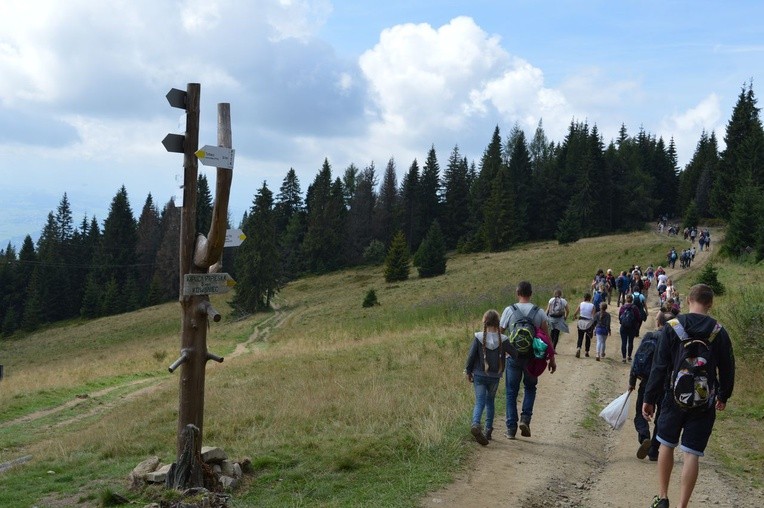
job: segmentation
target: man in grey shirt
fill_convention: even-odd
[[[538,378],[529,374],[526,367],[530,359],[517,357],[511,350],[506,362],[506,421],[507,429],[506,438],[515,439],[518,426],[523,437],[531,437],[530,425],[536,393]],[[536,328],[540,328],[548,336],[547,316],[545,312],[530,301],[532,294],[532,285],[526,281],[521,281],[518,285],[516,291],[518,302],[505,308],[500,319],[500,330],[509,334],[515,322],[520,318],[525,316],[532,320]],[[524,387],[524,395],[520,417],[518,423],[517,398],[521,380]],[[549,361],[549,370],[553,373],[556,369],[556,364],[553,356]]]

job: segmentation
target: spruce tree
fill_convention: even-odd
[[[399,199],[395,163],[392,157],[387,164],[379,192],[379,197],[376,203],[374,222],[375,237],[382,241],[385,245],[389,245],[395,233],[400,230],[399,211]]]
[[[468,237],[470,225],[470,192],[469,169],[466,159],[460,154],[458,145],[455,145],[450,155],[443,179],[444,197],[442,220],[442,228],[447,248],[455,248],[458,244],[459,240]]]
[[[410,252],[407,245],[405,235],[400,230],[393,238],[385,260],[384,275],[387,282],[403,281],[408,279],[410,268]]]
[[[721,252],[728,256],[737,256],[746,252],[756,246],[758,242],[757,235],[762,215],[764,211],[764,205],[760,190],[752,184],[750,178],[743,181],[737,191],[722,245]]]
[[[376,205],[377,197],[375,192],[376,180],[374,165],[372,164],[355,177],[355,189],[350,202],[347,219],[347,232],[345,236],[345,243],[346,261],[351,264],[356,264],[362,260],[364,251],[374,239],[373,232],[374,212]]]
[[[276,233],[276,225],[272,194],[264,182],[254,198],[247,222],[243,226],[243,230],[247,237],[247,241],[239,247],[236,259],[237,282],[233,304],[239,311],[249,313],[270,308],[270,303],[280,286],[280,277],[281,261],[279,257]]]
[[[440,219],[441,209],[441,191],[440,168],[435,149],[433,144],[430,149],[422,169],[419,187],[420,189],[420,216],[418,222],[420,232],[418,238],[423,238],[432,222]]]
[[[401,222],[401,227],[406,237],[410,248],[412,249],[421,242],[419,221],[421,217],[420,208],[420,178],[418,162],[414,159],[401,185],[400,194]]]
[[[421,244],[415,256],[415,262],[420,278],[426,278],[444,274],[446,270],[446,248],[441,228],[436,220],[430,228],[427,235]]]
[[[209,231],[212,219],[213,205],[213,200],[208,181],[205,175],[200,173],[197,180],[196,227],[196,232],[199,234],[207,235]]]

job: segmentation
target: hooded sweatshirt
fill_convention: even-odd
[[[661,332],[663,335],[658,342],[658,346],[653,359],[653,363],[644,398],[644,403],[655,404],[662,398],[667,386],[671,381],[672,372],[680,350],[680,339],[671,324],[666,324]],[[716,371],[708,373],[710,385],[716,387],[716,398],[725,404],[732,394],[734,386],[735,362],[731,341],[726,330],[721,328],[710,346],[716,365]],[[708,338],[716,325],[716,320],[709,316],[695,313],[688,313],[676,317],[690,338]]]
[[[509,348],[509,341],[506,335],[501,335],[495,332],[487,332],[485,350],[488,363],[488,371],[484,371],[483,340],[483,332],[475,332],[466,363],[465,371],[474,375],[480,375],[499,379],[503,373],[500,370],[500,357],[506,354]]]

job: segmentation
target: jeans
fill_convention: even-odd
[[[648,421],[642,416],[642,408],[647,381],[646,379],[641,381],[637,391],[636,408],[636,413],[634,419],[634,425],[638,435],[638,440],[640,445],[644,439],[651,439],[651,447],[647,454],[651,457],[657,457],[660,444],[657,439],[657,423],[660,411],[660,402],[656,404],[653,420],[655,424],[651,435]]]
[[[628,329],[622,326],[621,325],[620,332],[622,342],[621,347],[622,357],[625,359],[632,356],[634,339],[636,335],[637,331],[632,329]]]
[[[495,399],[500,379],[477,374],[473,374],[473,382],[475,394],[475,404],[472,419],[472,425],[479,425],[484,409],[486,414],[485,424],[485,428],[489,429],[493,428],[493,424],[495,408]]]
[[[521,414],[525,422],[530,423],[533,410],[533,406],[535,401],[538,378],[528,374],[524,367],[527,361],[521,360],[515,360],[510,357],[506,362],[506,424],[508,429],[517,429],[518,424],[517,401],[521,379],[524,386],[524,391]]]
[[[603,335],[597,334],[596,337],[596,351],[598,357],[604,356],[607,337],[607,335]]]

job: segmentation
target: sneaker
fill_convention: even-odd
[[[658,460],[658,455],[648,455],[649,461],[654,461],[654,462]]]
[[[626,364],[625,363],[627,362],[626,358],[624,358],[622,359],[622,363]]]
[[[487,440],[492,440],[492,428],[486,428],[486,429],[484,434]]]
[[[600,355],[596,356],[595,360],[598,361],[600,361],[600,356],[598,356]]]
[[[581,354],[580,348],[578,348],[575,354],[576,359],[577,358],[580,358],[580,354]]]
[[[531,432],[529,423],[525,418],[521,417],[519,425],[519,428],[523,437],[531,437]]]
[[[660,498],[656,495],[653,499],[652,503],[649,508],[670,508],[669,500],[666,498]]]
[[[632,362],[632,358],[630,357],[627,358],[628,363],[631,363]]]
[[[478,443],[484,446],[488,444],[488,441],[482,432],[481,425],[472,425],[471,429],[471,433],[475,438]]]
[[[508,428],[505,434],[505,437],[509,438],[508,439],[512,440],[516,439],[516,434],[517,428]]]
[[[651,440],[649,439],[644,439],[641,444],[637,451],[636,455],[638,459],[643,459],[647,456],[651,446]]]
[[[590,357],[588,350],[586,353],[585,351],[585,357]]]

